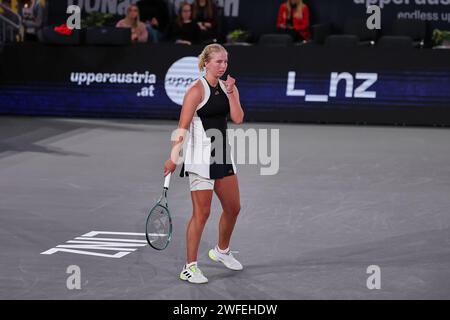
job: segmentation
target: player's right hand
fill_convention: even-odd
[[[176,165],[170,158],[165,162],[164,167],[164,176],[165,176],[170,173],[174,172],[176,168]]]

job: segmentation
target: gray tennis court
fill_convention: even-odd
[[[168,203],[173,214],[174,239],[165,251],[157,252],[146,245],[143,235],[146,214],[161,193],[163,162],[169,154],[171,132],[178,124],[174,121],[0,117],[0,299],[19,299],[450,299],[450,130],[441,128],[432,128],[244,123],[242,129],[280,129],[280,167],[277,175],[260,176],[261,165],[238,165],[242,208],[232,243],[232,249],[245,268],[242,272],[233,272],[209,260],[206,253],[216,242],[220,203],[214,198],[211,218],[206,227],[200,247],[199,265],[210,281],[205,285],[192,285],[177,279],[185,258],[185,227],[192,211],[187,178],[172,177]],[[379,266],[379,289],[368,290],[368,266]],[[75,275],[67,272],[68,266],[78,266],[80,271],[80,289],[68,290],[67,283]],[[108,248],[105,242],[116,243]],[[88,247],[95,242],[99,247]]]

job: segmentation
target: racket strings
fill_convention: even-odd
[[[167,209],[161,206],[156,206],[151,212],[148,219],[147,226],[147,235],[149,240],[152,246],[158,249],[164,249],[167,245],[170,238],[170,228],[171,224],[169,216]]]

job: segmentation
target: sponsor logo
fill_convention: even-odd
[[[170,99],[170,100],[179,105],[182,105],[183,100],[185,93],[195,80],[199,78],[201,74],[198,69],[198,62],[199,62],[197,57],[185,57],[178,60],[171,65],[166,74],[165,79],[165,88],[167,95]]]
[[[110,258],[121,258],[137,250],[138,248],[146,246],[148,244],[145,238],[145,233],[118,232],[106,231],[92,231],[68,241],[65,243],[40,253],[46,255],[51,255],[60,252],[70,253],[74,254],[87,255]]]
[[[378,73],[357,73],[353,76],[351,73],[345,72],[340,73],[336,72],[332,72],[330,76],[329,93],[320,95],[314,94],[307,94],[305,89],[296,89],[296,72],[291,70],[288,74],[286,96],[294,96],[305,97],[305,102],[328,102],[330,97],[331,98],[337,97],[338,86],[342,81],[345,85],[345,98],[357,98],[376,99],[376,91],[368,91],[378,80]]]

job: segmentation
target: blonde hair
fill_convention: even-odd
[[[139,8],[136,4],[132,4],[127,7],[125,20],[126,20],[128,25],[129,25],[133,28],[137,28],[140,22],[140,12]],[[132,8],[136,8],[138,13],[136,19],[131,19],[130,16],[130,12]]]
[[[227,51],[222,45],[215,43],[214,44],[210,44],[205,47],[202,52],[199,56],[199,62],[198,66],[200,71],[203,71],[205,67],[205,64],[210,61],[212,53],[213,54],[222,51],[228,52]]]

